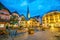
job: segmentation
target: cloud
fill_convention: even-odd
[[[42,6],[44,5],[39,5],[38,8],[39,9],[45,8]]]
[[[25,1],[20,5],[23,6],[27,5],[27,2]]]

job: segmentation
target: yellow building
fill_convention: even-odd
[[[26,22],[28,22],[28,26],[31,27],[38,27],[40,24],[36,19],[32,18],[28,21]]]
[[[27,22],[23,14],[19,19],[19,26],[26,27],[27,27]]]
[[[56,27],[60,27],[59,23],[60,25],[60,12],[56,11],[52,12],[47,13],[49,14],[44,15],[42,19],[42,23],[44,27],[52,27],[50,26]]]

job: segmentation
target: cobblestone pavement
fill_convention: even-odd
[[[39,31],[35,33],[30,35],[30,34],[27,33],[21,34],[13,38],[10,37],[6,40],[58,40],[60,39],[55,39],[57,38],[53,35],[56,34],[49,31]]]
[[[24,34],[13,39],[16,40],[58,40],[54,37],[54,33],[53,33],[49,31],[41,31],[37,32],[35,34],[31,35],[30,35],[27,33]]]

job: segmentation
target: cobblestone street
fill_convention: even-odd
[[[55,37],[55,33],[51,32],[46,30],[47,31],[38,31],[33,34],[30,34],[26,33],[20,34],[15,37],[10,37],[10,36],[6,38],[4,38],[0,36],[1,37],[0,40],[56,40],[60,40],[60,39],[58,39]],[[7,36],[7,35],[6,34],[6,36]],[[8,38],[9,39],[7,39],[7,38]]]
[[[35,34],[30,35],[27,33],[24,34],[13,39],[16,40],[57,40],[54,35],[55,35],[55,34],[49,31],[38,31],[40,32],[36,32]]]

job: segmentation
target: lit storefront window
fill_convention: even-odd
[[[4,27],[4,24],[0,24],[0,28]]]

